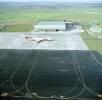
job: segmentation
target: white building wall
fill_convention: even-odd
[[[61,30],[65,30],[65,25],[35,25],[35,30],[57,30],[55,29]]]

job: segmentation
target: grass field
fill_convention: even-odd
[[[97,22],[101,24],[102,27],[102,9],[101,7],[89,8],[91,7],[87,8],[89,7],[85,8],[76,8],[60,9],[56,10],[52,9],[35,9],[37,10],[33,9],[0,9],[0,29],[1,27],[0,31],[7,32],[28,32],[33,30],[33,24],[40,20],[64,20],[64,19],[68,20],[77,21],[81,23],[83,25],[87,27],[91,26],[94,22]],[[90,49],[95,50],[97,50],[102,53],[102,44],[101,46],[102,40],[99,40],[93,39],[85,33],[84,33],[82,34],[81,35],[86,43]]]
[[[98,51],[99,52],[102,54],[102,44],[101,46],[102,42],[102,39],[97,39],[93,38],[86,33],[82,33],[81,35],[83,39],[87,45],[89,49]]]
[[[79,9],[80,8],[74,9],[76,8],[70,8],[65,10],[65,9],[56,10],[52,9],[54,10],[48,9],[41,10],[27,9],[19,9],[21,10],[14,9],[16,10],[12,9],[9,10],[5,9],[1,9],[0,12],[0,27],[3,23],[3,25],[8,25],[8,28],[6,28],[0,31],[11,31],[9,32],[16,31],[31,31],[33,27],[32,26],[35,21],[36,24],[36,21],[41,20],[54,20],[52,19],[57,20],[55,19],[59,20],[63,20],[64,19],[77,21],[81,23],[82,24],[87,25],[91,24],[95,21],[100,22],[98,23],[102,23],[102,9],[100,8],[85,8],[87,9],[83,8]]]

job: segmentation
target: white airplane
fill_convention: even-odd
[[[25,36],[25,40],[26,39],[30,41],[37,41],[35,42],[40,43],[46,41],[55,41],[51,38],[39,38],[41,37],[36,38],[29,36]]]

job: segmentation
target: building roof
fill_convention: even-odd
[[[35,30],[35,31],[38,30],[36,31],[43,30],[54,30],[65,31],[66,29],[66,24],[72,25],[76,24],[75,25],[79,23],[65,20],[41,20],[43,21],[39,21],[35,26],[34,24]]]
[[[64,21],[53,21],[49,20],[51,21],[39,21],[35,26],[35,30],[57,30],[55,29],[61,30],[65,30],[65,25]]]
[[[45,21],[47,20],[43,21],[40,21],[36,24],[39,25],[65,25],[65,22],[64,21],[60,21],[56,20],[55,21],[53,20]]]

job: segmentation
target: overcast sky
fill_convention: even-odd
[[[57,2],[61,1],[60,2],[64,1],[71,2],[80,3],[78,2],[83,3],[102,3],[102,0],[0,0],[1,1],[7,2],[11,1],[22,2],[26,1],[24,2],[35,1],[54,1],[52,2],[59,1]]]

